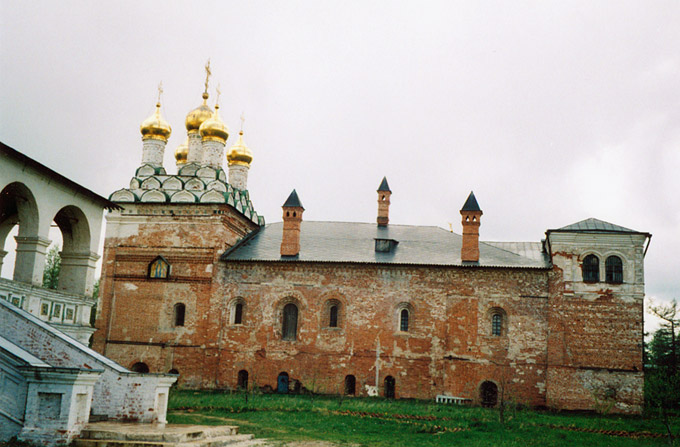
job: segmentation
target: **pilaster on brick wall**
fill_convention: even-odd
[[[479,262],[479,230],[481,218],[483,213],[478,204],[473,192],[471,192],[461,210],[463,232],[462,237],[461,260],[464,262]]]
[[[300,251],[300,230],[304,209],[295,190],[293,190],[282,207],[283,211],[283,230],[281,248],[280,250],[281,256],[297,256]]]

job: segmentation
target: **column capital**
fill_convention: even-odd
[[[17,251],[22,251],[22,247],[21,249],[20,246],[32,246],[36,248],[39,247],[43,247],[48,248],[52,241],[50,239],[40,236],[15,236],[15,240],[17,244]]]

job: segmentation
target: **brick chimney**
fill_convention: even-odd
[[[386,177],[384,177],[377,191],[378,193],[378,211],[377,222],[378,226],[384,227],[388,225],[389,221],[389,210],[391,191],[387,182]]]
[[[478,204],[473,192],[471,192],[461,210],[460,211],[462,218],[462,226],[463,230],[462,239],[461,260],[464,262],[479,262],[479,230],[481,217],[483,213]]]
[[[282,207],[283,211],[283,232],[280,252],[281,256],[297,256],[300,251],[300,228],[304,209],[295,190],[293,190]]]

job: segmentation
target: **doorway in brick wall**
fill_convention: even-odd
[[[289,391],[289,377],[288,373],[284,372],[281,372],[278,377],[277,384],[277,392],[281,394],[287,394]]]

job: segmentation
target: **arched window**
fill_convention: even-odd
[[[497,405],[498,399],[498,388],[496,384],[490,381],[486,381],[481,384],[480,389],[480,401],[482,406],[487,407],[493,407]]]
[[[244,370],[240,370],[238,373],[237,384],[238,389],[247,390],[248,388],[248,371]]]
[[[177,303],[174,307],[174,326],[178,327],[179,326],[184,326],[185,322],[185,313],[186,309],[184,304],[182,303]]]
[[[606,260],[605,264],[606,272],[606,282],[609,283],[619,284],[623,282],[623,264],[621,259],[617,256],[609,256]]]
[[[297,332],[298,309],[296,305],[292,303],[289,303],[284,306],[283,311],[282,334],[282,340],[290,340],[292,341],[296,340]]]
[[[170,374],[174,374],[179,375],[179,373],[177,369],[175,368],[171,368],[173,369],[170,369],[168,373]]]
[[[399,330],[403,332],[408,332],[409,328],[409,313],[408,309],[403,308],[405,309],[401,309],[400,314],[400,321]]]
[[[503,317],[501,313],[497,312],[492,314],[492,335],[495,336],[501,336],[503,327]]]
[[[134,364],[133,364],[131,368],[130,368],[133,372],[142,373],[149,373],[149,366],[142,362],[138,362]]]
[[[234,324],[242,324],[243,312],[243,303],[239,302],[237,302],[234,311]]]
[[[392,376],[387,376],[384,381],[384,397],[387,398],[395,398],[396,381],[395,380]]]
[[[337,299],[330,299],[325,302],[324,310],[322,314],[322,321],[321,323],[322,327],[331,328],[339,328],[343,325],[343,321],[344,315],[343,306],[342,302]]]
[[[345,394],[348,395],[355,395],[356,391],[356,380],[355,376],[351,375],[347,375],[345,378]]]
[[[230,314],[229,318],[232,325],[243,325],[244,319],[246,312],[246,304],[244,298],[238,297],[230,302]]]
[[[599,258],[592,254],[585,257],[582,264],[583,280],[585,282],[599,282]]]
[[[148,270],[148,274],[149,278],[158,279],[164,279],[169,277],[170,271],[170,265],[166,259],[161,256],[160,255],[149,264]]]
[[[334,305],[330,307],[329,314],[329,327],[337,327],[338,325],[338,305]]]

